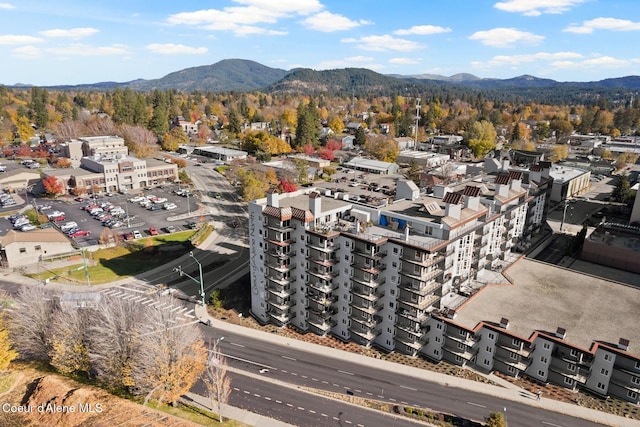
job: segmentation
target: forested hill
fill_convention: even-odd
[[[107,82],[70,86],[47,87],[54,90],[111,90],[117,87],[143,91],[172,89],[187,92],[197,91],[206,92],[252,91],[301,93],[311,95],[386,96],[401,95],[413,97],[466,98],[480,94],[488,99],[510,102],[518,101],[551,104],[591,104],[602,98],[618,103],[628,102],[635,93],[640,90],[640,76],[630,76],[591,82],[559,82],[527,75],[506,79],[480,78],[463,73],[448,77],[428,74],[412,76],[394,75],[384,75],[364,68],[350,68],[319,71],[303,68],[288,71],[269,67],[253,61],[240,59],[227,59],[211,65],[188,68],[171,73],[161,78],[152,80],[136,80],[128,82]]]
[[[271,68],[250,60],[232,59],[226,59],[214,64],[184,69],[167,75],[159,79],[151,80],[139,80],[126,85],[134,90],[173,89],[189,92],[198,91],[222,92],[227,91],[249,91],[261,88],[283,78],[289,72],[281,69]]]

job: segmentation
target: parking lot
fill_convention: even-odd
[[[120,221],[122,225],[113,228],[114,232],[123,235],[130,233],[133,238],[134,231],[138,231],[140,237],[146,237],[151,235],[151,226],[159,235],[186,230],[192,228],[192,223],[200,223],[200,217],[196,216],[176,221],[169,221],[170,218],[196,212],[199,206],[199,200],[196,194],[192,194],[188,197],[182,197],[174,193],[180,188],[176,185],[159,188],[155,188],[123,195],[117,194],[90,199],[85,197],[83,201],[66,198],[62,200],[41,199],[30,197],[29,202],[40,209],[45,206],[41,213],[46,214],[56,211],[64,213],[64,219],[56,222],[58,226],[71,222],[75,222],[80,233],[75,233],[74,241],[80,246],[96,245],[99,237],[105,228],[104,224],[82,208],[91,205],[110,204],[115,207],[120,207],[125,213]],[[127,201],[137,196],[144,197],[147,201],[152,196],[165,201],[161,203],[152,203],[156,210],[150,210],[135,202]],[[5,234],[13,228],[8,219],[0,217],[0,233]],[[19,209],[23,207],[27,200],[19,199],[20,203],[13,209]],[[163,207],[171,203],[175,204],[175,208],[168,210]],[[205,222],[211,218],[204,218]],[[85,235],[87,230],[91,234]]]

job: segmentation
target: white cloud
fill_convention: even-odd
[[[146,50],[147,49],[155,53],[170,55],[179,54],[204,54],[208,52],[208,49],[205,47],[193,47],[187,46],[180,44],[175,44],[171,43],[165,44],[154,43],[146,46]]]
[[[496,28],[486,31],[479,31],[473,34],[468,38],[471,40],[477,40],[485,45],[502,48],[512,47],[516,45],[536,45],[540,43],[544,40],[544,36],[537,35],[532,33],[518,30],[514,28]]]
[[[0,35],[0,45],[14,45],[25,44],[38,43],[44,41],[41,39],[36,37],[24,35]]]
[[[282,35],[287,33],[283,31],[269,30],[256,26],[256,24],[275,24],[279,19],[294,16],[305,16],[323,9],[323,5],[316,0],[281,0],[277,1],[265,0],[233,0],[243,6],[235,6],[218,9],[206,9],[189,12],[182,12],[168,16],[167,23],[171,25],[183,25],[196,26],[206,30],[215,31],[231,31],[238,35],[258,34],[267,35]]]
[[[45,37],[54,38],[67,38],[78,39],[89,36],[99,32],[97,29],[89,27],[79,27],[81,28],[63,29],[57,29],[47,30],[39,32],[39,34]]]
[[[399,38],[395,38],[389,35],[383,35],[381,36],[373,35],[359,38],[345,38],[340,41],[344,43],[357,43],[360,49],[372,51],[402,51],[409,52],[421,48],[423,46],[415,42]]]
[[[51,48],[46,49],[47,51],[58,55],[73,56],[94,56],[117,55],[129,54],[128,49],[125,45],[116,44],[109,46],[94,46],[83,44],[73,44],[73,45]]]
[[[627,20],[612,18],[597,18],[592,20],[584,21],[581,26],[573,24],[563,30],[565,32],[570,32],[580,34],[589,34],[596,30],[625,31],[640,31],[640,22],[634,22]]]
[[[394,31],[393,34],[404,36],[409,35],[430,35],[434,34],[447,33],[452,31],[452,29],[448,27],[435,26],[431,25],[421,25],[417,26],[413,26],[408,29],[402,29]]]
[[[397,58],[393,58],[389,59],[389,63],[405,65],[417,64],[421,61],[419,59],[409,58],[403,58],[399,57]]]
[[[24,46],[18,47],[12,50],[13,56],[24,59],[37,59],[41,57],[41,50],[34,46],[28,45],[30,46]]]
[[[361,67],[373,69],[372,66],[379,67],[379,64],[373,64],[374,59],[373,57],[363,56],[353,56],[351,57],[346,57],[341,59],[333,60],[329,60],[320,62],[315,68],[318,69],[333,69],[351,67]]]
[[[340,14],[334,14],[327,11],[323,11],[309,17],[301,22],[309,28],[317,31],[326,32],[342,31],[351,29],[363,25],[371,24],[370,22],[365,20],[354,21]]]
[[[0,9],[9,10],[17,8],[13,5],[9,3],[0,3]]]
[[[503,55],[494,56],[490,61],[490,64],[495,65],[505,64],[518,65],[522,63],[528,63],[538,61],[554,61],[572,59],[579,59],[584,56],[575,52],[558,52],[554,53],[542,52],[532,54],[512,55],[511,56]]]
[[[494,8],[507,12],[520,13],[526,16],[538,16],[544,13],[549,14],[560,14],[568,11],[573,7],[582,4],[588,0],[507,0],[505,1],[494,3]]]

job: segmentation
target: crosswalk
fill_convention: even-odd
[[[146,306],[153,307],[168,311],[176,315],[176,320],[179,322],[185,321],[186,322],[192,321],[196,318],[194,310],[179,304],[176,300],[169,302],[156,300],[151,296],[157,292],[157,288],[151,285],[139,283],[129,283],[102,290],[101,293],[111,297],[126,300]]]

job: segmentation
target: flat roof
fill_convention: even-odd
[[[244,155],[244,156],[248,155],[248,152],[244,151],[226,148],[222,147],[208,146],[203,146],[199,147],[195,147],[194,151],[206,152],[211,153],[228,155]]]
[[[356,167],[366,168],[378,170],[384,170],[384,171],[388,170],[390,166],[395,163],[386,162],[375,160],[358,157],[353,158],[343,165],[347,167],[351,166]]]
[[[506,271],[515,281],[515,285],[499,285],[487,286],[460,308],[455,321],[469,328],[475,327],[480,321],[499,322],[502,317],[509,319],[509,331],[527,338],[536,330],[551,332],[562,326],[567,332],[565,342],[588,349],[594,341],[618,342],[620,337],[633,339],[640,336],[640,323],[637,318],[640,311],[640,288],[615,283],[607,280],[523,258]]]
[[[555,164],[550,168],[550,175],[553,179],[555,181],[563,182],[568,181],[589,172],[588,170],[578,168],[574,167],[563,166]]]
[[[279,202],[279,207],[294,207],[303,210],[309,210],[309,194],[300,194],[294,196],[288,197],[285,195],[280,195]],[[347,206],[352,206],[353,204],[344,200],[321,196],[321,211],[325,212]]]

